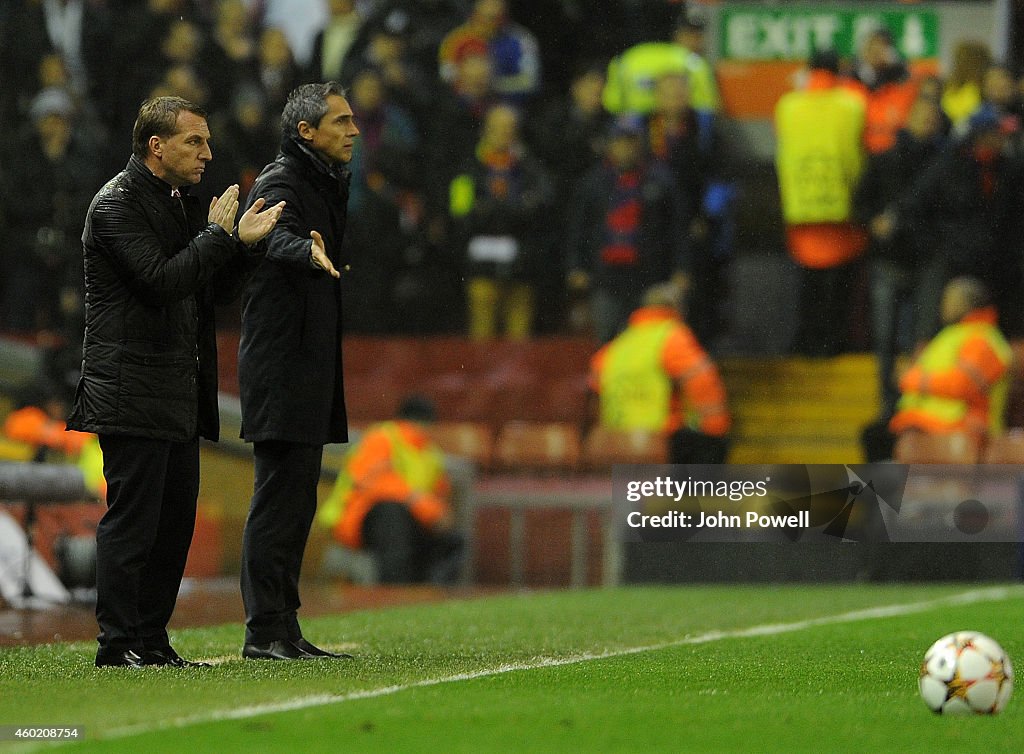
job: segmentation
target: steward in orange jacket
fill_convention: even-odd
[[[864,144],[869,154],[878,154],[894,147],[899,132],[907,123],[911,110],[918,96],[919,84],[911,76],[906,63],[895,45],[892,33],[886,26],[880,26],[864,36],[859,55],[853,66],[854,79],[850,80],[850,87],[864,97],[866,108],[865,115]]]
[[[59,417],[67,413],[67,406],[58,399],[44,403],[45,407],[26,405],[11,412],[3,423],[3,435],[8,439],[31,447],[34,461],[51,460],[51,453],[59,454],[67,463],[76,463],[83,473],[87,490],[103,500],[106,496],[106,483],[103,475],[102,454],[95,434],[66,429],[66,422]]]
[[[834,69],[837,64],[834,57],[821,53],[812,61],[805,88],[782,95],[776,107],[774,121],[777,141],[776,164],[789,250],[796,262],[807,269],[828,269],[847,263],[861,254],[866,246],[866,234],[852,222],[852,197],[864,164],[863,139],[865,123],[865,97],[842,83]]]
[[[852,200],[864,163],[865,98],[841,83],[838,75],[839,59],[833,50],[820,50],[810,58],[805,88],[783,94],[775,107],[776,165],[788,250],[800,268],[798,330],[795,349],[806,356],[820,357],[836,355],[848,350],[847,335],[850,331],[850,291],[857,281],[857,263],[867,245],[867,233],[853,221]]]
[[[895,144],[898,133],[906,124],[912,107],[918,96],[919,87],[916,81],[908,80],[888,83],[866,93],[866,113],[864,139],[865,147],[870,154],[877,154],[888,150]]]
[[[349,451],[331,494],[318,513],[319,522],[329,528],[338,542],[349,548],[369,550],[376,558],[381,583],[407,583],[427,580],[450,581],[456,576],[462,548],[462,538],[451,530],[451,512],[448,500],[452,486],[445,470],[443,452],[431,441],[425,426],[435,415],[433,405],[424,399],[416,397],[405,400],[396,420],[372,425]]]
[[[599,397],[601,423],[612,428],[663,432],[669,435],[671,463],[723,463],[728,447],[727,435],[731,425],[724,387],[716,367],[679,316],[679,292],[672,284],[659,284],[645,294],[644,306],[634,311],[625,330],[595,354],[591,363],[591,386]]]
[[[1012,358],[1012,350],[997,326],[997,313],[983,284],[974,278],[960,277],[946,285],[942,301],[942,316],[947,325],[924,349],[914,364],[900,379],[901,397],[889,426],[894,435],[911,430],[935,433],[966,431],[980,439],[1003,432],[1008,383],[1008,368]]]
[[[33,446],[41,454],[49,450],[55,451],[67,456],[77,456],[85,445],[94,434],[75,431],[66,431],[66,423],[62,419],[54,418],[45,409],[32,405],[15,410],[9,414],[3,425],[4,434],[7,438]]]

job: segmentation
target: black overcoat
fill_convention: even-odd
[[[261,197],[270,205],[285,200],[283,215],[267,239],[267,252],[243,291],[241,336],[239,348],[239,378],[242,415],[241,437],[247,441],[277,440],[314,445],[348,441],[341,352],[342,320],[340,281],[311,264],[311,230],[321,233],[327,253],[337,270],[343,270],[348,260],[343,256],[342,243],[346,223],[349,175],[346,169],[329,166],[291,138],[284,140],[279,156],[260,173],[249,195],[250,203]]]

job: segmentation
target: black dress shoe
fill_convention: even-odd
[[[101,650],[97,652],[95,660],[96,667],[119,667],[140,668],[144,667],[144,663],[139,654],[132,650],[120,651],[122,652]]]
[[[168,647],[158,650],[145,650],[142,654],[142,663],[147,666],[169,666],[181,668],[188,667],[212,667],[211,663],[190,661],[186,660],[178,655],[172,647]]]
[[[317,647],[304,638],[291,642],[298,648],[315,657],[322,657],[340,659],[353,659],[352,654],[331,652]]]
[[[304,659],[313,659],[313,655],[301,649],[289,640],[284,639],[273,641],[267,644],[245,644],[242,651],[242,656],[247,659],[289,660]]]

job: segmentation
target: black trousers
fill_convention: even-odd
[[[457,532],[433,532],[426,529],[416,520],[407,506],[400,502],[382,502],[373,506],[364,519],[362,529],[365,548],[373,553],[377,563],[379,581],[385,584],[429,582],[437,584],[454,584],[460,575],[464,546],[463,538]]]
[[[108,485],[107,510],[97,527],[96,538],[97,600],[96,613],[100,631],[98,638],[101,652],[166,648],[169,644],[166,627],[174,608],[194,530],[199,482],[199,439],[181,443],[133,437],[100,435],[104,474]]]
[[[731,444],[728,438],[711,436],[683,426],[669,437],[669,462],[673,464],[724,464]]]
[[[305,547],[316,510],[318,485],[322,458],[322,446],[278,441],[254,442],[255,479],[253,496],[243,535],[241,574],[241,590],[246,613],[246,643],[265,644],[282,639],[297,640],[303,636],[296,617],[300,604],[298,584]]]
[[[887,418],[869,424],[863,428],[860,439],[867,463],[873,463],[885,461],[892,459],[897,438],[889,431]]]
[[[824,269],[801,268],[798,313],[798,328],[796,338],[795,350],[801,355],[818,358],[838,356],[849,349],[853,292],[861,266],[858,260],[840,266]]]

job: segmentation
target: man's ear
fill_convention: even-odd
[[[162,143],[160,137],[157,135],[152,135],[148,142],[149,149],[151,153],[158,157],[162,157]]]
[[[307,121],[301,120],[297,126],[297,132],[300,137],[301,138],[306,141],[312,141],[313,137],[313,128]]]

